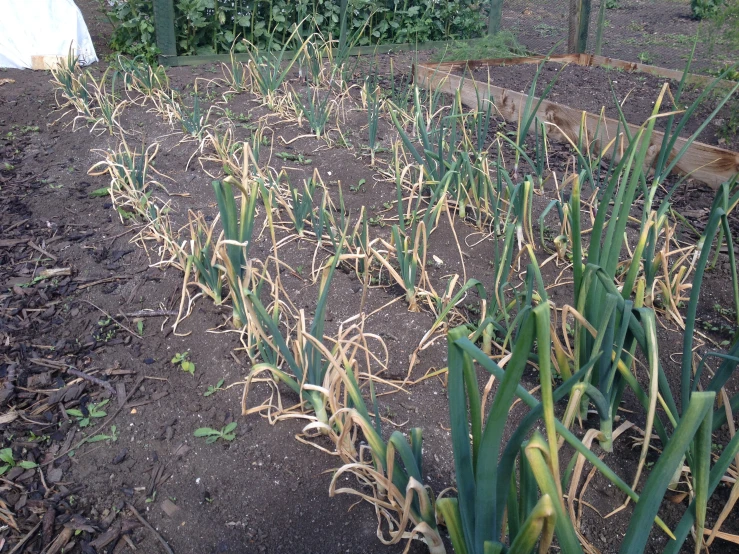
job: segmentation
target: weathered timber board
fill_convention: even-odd
[[[525,108],[527,95],[450,73],[448,70],[466,66],[462,64],[417,64],[415,70],[415,80],[421,86],[454,95],[459,88],[462,102],[469,107],[476,109],[480,101],[491,100],[502,117],[511,122],[518,122],[521,111]],[[606,146],[617,137],[619,121],[552,102],[543,99],[536,114],[540,120],[548,123],[548,136],[555,140],[577,144],[583,116],[589,139],[597,152],[600,145]],[[692,142],[674,169],[680,174],[690,174],[691,178],[716,188],[739,172],[739,153],[698,142]],[[664,133],[654,131],[651,138],[646,164],[651,167],[659,151]],[[670,157],[680,152],[688,140],[678,137]],[[635,136],[640,129],[637,125],[629,124],[631,135]],[[625,141],[622,130],[620,141]],[[611,147],[604,154],[610,155]]]
[[[603,56],[584,53],[582,54],[569,54],[546,56],[536,56],[475,60],[434,63],[435,68],[447,72],[463,70],[468,67],[472,70],[486,67],[519,65],[524,64],[535,64],[545,61],[561,63],[570,63],[586,67],[598,67],[616,69],[631,72],[639,72],[679,81],[683,78],[683,71],[674,70],[635,62],[630,62]],[[715,77],[693,74],[687,74],[686,83],[691,84],[708,84],[715,80]],[[718,85],[722,88],[734,86],[736,82],[725,80]]]

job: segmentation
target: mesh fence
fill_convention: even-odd
[[[692,18],[690,0],[602,0],[605,4],[601,38],[601,55],[613,58],[679,70],[684,69],[690,54],[697,33],[699,37],[691,72],[705,73],[716,70],[739,59],[739,54],[710,32],[710,27]],[[566,53],[567,47],[569,12],[569,0],[506,0],[503,6],[501,28],[513,32],[517,39],[532,52],[544,55],[554,48],[554,53]],[[592,0],[587,45],[587,52],[596,54],[601,0]]]

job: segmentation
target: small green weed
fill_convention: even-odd
[[[229,442],[235,440],[236,436],[234,432],[237,426],[237,422],[231,422],[220,430],[221,431],[212,428],[206,427],[196,429],[194,433],[194,437],[201,437],[206,438],[206,444],[211,444],[215,442],[219,439]]]
[[[68,415],[76,418],[79,427],[83,428],[89,426],[92,420],[102,418],[106,416],[107,412],[101,409],[109,403],[108,398],[98,403],[89,403],[86,408],[87,414],[85,414],[82,410],[74,408],[66,410]]]
[[[222,386],[224,383],[224,379],[220,379],[216,384],[215,386],[211,385],[209,385],[207,391],[202,396],[206,397],[210,396],[219,391],[224,390]]]
[[[190,352],[185,352],[181,353],[176,353],[174,357],[170,360],[173,365],[179,365],[182,370],[188,373],[193,376],[196,368],[195,363],[190,361],[189,358]]]
[[[11,469],[17,466],[26,469],[32,469],[37,467],[37,464],[33,462],[24,460],[17,463],[15,459],[11,448],[5,448],[0,451],[0,462],[4,463],[0,467],[0,475],[2,475]]]

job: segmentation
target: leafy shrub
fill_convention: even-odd
[[[724,0],[691,0],[691,8],[694,19],[707,19],[715,15],[724,4]]]
[[[340,28],[341,0],[175,0],[175,30],[177,42],[177,51],[179,55],[228,53],[235,40],[242,38],[260,47],[279,47],[286,41],[297,23],[302,21],[303,35],[318,30],[327,36],[338,39]],[[482,34],[486,24],[486,15],[482,10],[481,3],[470,0],[461,0],[457,2],[441,2],[434,0],[348,0],[347,15],[347,30],[349,34],[361,32],[358,45],[386,43],[420,43],[437,40],[473,38]],[[132,56],[142,54],[153,60],[157,53],[153,21],[153,3],[149,0],[99,0],[115,29],[111,43],[113,50]],[[246,45],[237,42],[237,50],[243,51]]]
[[[514,57],[527,55],[527,49],[519,43],[510,31],[504,30],[492,35],[487,35],[483,38],[466,41],[455,41],[450,43],[447,48],[440,48],[432,57],[432,61],[455,61]]]
[[[105,12],[114,29],[110,45],[113,50],[133,57],[141,55],[151,62],[155,60],[159,52],[156,44],[153,14],[153,2],[142,0],[99,0],[101,7]]]
[[[720,5],[720,9],[718,10],[714,19],[716,24],[723,32],[723,38],[728,41],[732,49],[739,49],[739,0],[716,0]]]

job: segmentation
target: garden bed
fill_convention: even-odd
[[[6,425],[3,445],[19,449],[29,441],[28,454],[42,463],[59,456],[48,468],[62,472],[62,483],[50,483],[48,499],[39,473],[18,478],[12,489],[26,492],[29,502],[11,503],[23,532],[6,530],[9,546],[34,529],[42,512],[56,511],[58,523],[44,516],[46,535],[57,536],[69,521],[81,528],[73,554],[82,550],[81,544],[111,532],[120,543],[133,515],[126,502],[137,508],[177,553],[318,552],[329,554],[403,551],[403,543],[384,547],[375,536],[376,517],[369,505],[347,495],[327,496],[329,483],[341,460],[295,440],[303,424],[288,420],[272,425],[256,415],[241,416],[243,381],[253,367],[232,324],[230,302],[217,306],[203,296],[193,301],[191,314],[173,329],[184,286],[194,296],[198,289],[192,275],[183,281],[184,264],[173,262],[162,238],[146,233],[151,224],[132,212],[123,195],[99,190],[112,185],[110,175],[86,175],[87,169],[119,149],[124,138],[132,149],[159,145],[148,180],[151,204],[167,206],[172,242],[189,245],[188,211],[200,212],[209,224],[220,214],[210,181],[233,173],[214,152],[214,144],[188,135],[181,120],[164,118],[152,100],[136,95],[120,110],[116,131],[95,136],[83,125],[72,133],[74,113],[54,125],[60,114],[45,113],[55,95],[45,75],[13,72],[17,82],[4,86],[0,121],[6,166],[0,174],[8,200],[0,214],[0,228],[9,242],[2,246],[2,315],[8,339],[1,350],[21,373],[11,405],[21,411],[44,401],[48,392],[27,379],[47,370],[51,390],[73,382],[63,367],[71,365],[114,385],[117,394],[89,381],[80,399],[66,399],[44,412],[44,424],[55,429],[47,439],[29,436],[47,429],[20,418]],[[373,167],[365,150],[367,116],[356,89],[341,97],[341,115],[320,140],[290,112],[270,109],[252,92],[234,92],[221,78],[221,67],[168,69],[171,88],[179,91],[182,113],[191,113],[197,95],[208,132],[233,135],[232,147],[251,141],[260,127],[264,130],[259,166],[271,174],[285,173],[298,186],[317,171],[334,206],[344,199],[344,213],[355,223],[362,208],[368,213],[371,238],[387,238],[398,219],[391,156],[399,132],[386,115],[379,121],[377,163]],[[379,409],[385,431],[423,427],[425,483],[438,492],[455,484],[444,368],[448,361],[444,335],[440,331],[411,367],[409,359],[435,321],[431,308],[410,313],[401,289],[381,272],[366,292],[351,263],[340,265],[331,284],[325,336],[334,337],[341,323],[364,311],[366,331],[381,337],[388,349],[388,367],[378,377]],[[310,236],[299,237],[282,209],[275,228],[275,248],[261,203],[250,257],[258,264],[278,255],[284,300],[313,319],[319,290],[316,269],[330,257],[331,246],[318,247]],[[441,295],[452,276],[480,279],[490,291],[496,268],[490,264],[497,240],[451,210],[442,214],[429,242],[428,281]],[[616,552],[632,507],[605,521],[600,517],[620,505],[624,497],[596,473],[583,500],[589,506],[580,517],[581,532],[599,551]],[[81,445],[73,457],[66,452],[71,437],[83,432],[64,410],[107,399],[121,411],[116,420],[119,438]],[[726,320],[711,305],[731,306],[731,285],[723,255],[715,272],[708,274],[701,314],[709,322]],[[551,258],[541,268],[554,306],[573,302],[568,264]],[[712,191],[690,187],[677,192],[674,205],[693,211],[684,217],[702,230]],[[598,452],[627,481],[633,478],[639,451],[629,448],[630,432],[618,439],[616,455]],[[669,357],[682,334],[671,323],[658,329],[663,359],[674,387],[679,367]],[[202,427],[220,428],[236,421],[235,440],[209,444],[192,433]],[[532,198],[536,218],[560,192],[549,178]],[[164,552],[152,532],[140,526],[129,536],[143,552]],[[450,325],[479,318],[479,299],[472,294],[462,302]],[[30,282],[41,267],[70,267],[70,280]],[[665,502],[660,514],[673,528],[688,503]],[[381,75],[380,86],[409,82],[408,58],[395,75]],[[721,486],[709,505],[709,521],[714,522],[730,489]],[[271,386],[262,382],[249,392],[249,408],[269,397]],[[528,368],[520,384],[531,391],[540,383],[537,370]],[[189,352],[193,376],[172,363],[174,355]],[[527,255],[511,271],[511,282],[521,288]],[[667,536],[654,529],[649,552],[662,552]],[[552,170],[564,173],[569,157],[553,151]],[[511,413],[506,436],[526,413],[521,403]],[[40,552],[46,536],[30,534],[28,552]],[[552,217],[542,221],[545,244],[552,248]],[[164,315],[141,318],[124,315],[147,309],[163,311]],[[596,423],[593,417],[572,429],[580,436]],[[297,396],[280,384],[286,406],[296,402]],[[30,360],[62,364],[60,369],[36,368]],[[347,478],[339,484],[368,492],[362,484]],[[291,74],[289,85],[301,92],[305,82]],[[637,425],[644,425],[642,413],[623,412]],[[715,341],[726,339],[726,330],[709,330]],[[717,542],[712,552],[731,551],[729,543]],[[721,529],[736,533],[736,520],[729,519]],[[626,396],[623,407],[638,410],[632,396]],[[423,553],[427,548],[416,542],[410,552]],[[503,151],[505,165],[512,165],[511,151]],[[361,68],[354,84],[364,83]],[[316,443],[332,450],[328,439]],[[480,371],[480,387],[488,381]]]
[[[638,131],[637,127],[650,117],[663,84],[669,82],[671,94],[676,94],[682,74],[676,71],[589,55],[552,56],[542,67],[535,90],[537,98],[544,94],[550,83],[556,78],[556,82],[542,102],[537,114],[540,119],[549,123],[552,136],[577,144],[583,111],[587,112],[587,125],[592,141],[605,144],[616,136],[619,125],[619,114],[614,99],[614,93],[633,134]],[[535,57],[417,65],[416,76],[426,87],[440,85],[445,92],[452,92],[462,86],[462,100],[470,107],[478,106],[478,98],[492,97],[498,111],[506,120],[516,123],[525,107],[530,88],[543,57]],[[681,173],[691,173],[694,178],[716,186],[731,177],[739,168],[739,140],[733,127],[737,118],[737,102],[735,94],[723,107],[716,117],[699,135],[677,168]],[[677,153],[687,140],[702,124],[735,83],[725,82],[720,84],[696,110],[682,130],[673,152]],[[690,74],[680,103],[684,108],[697,99],[711,79]],[[661,114],[674,109],[672,98],[668,92],[663,100]],[[651,140],[655,156],[662,141],[662,133],[656,132]],[[667,118],[659,118],[655,129],[665,129]],[[677,114],[673,129],[681,116]],[[603,108],[605,117],[600,116]]]

